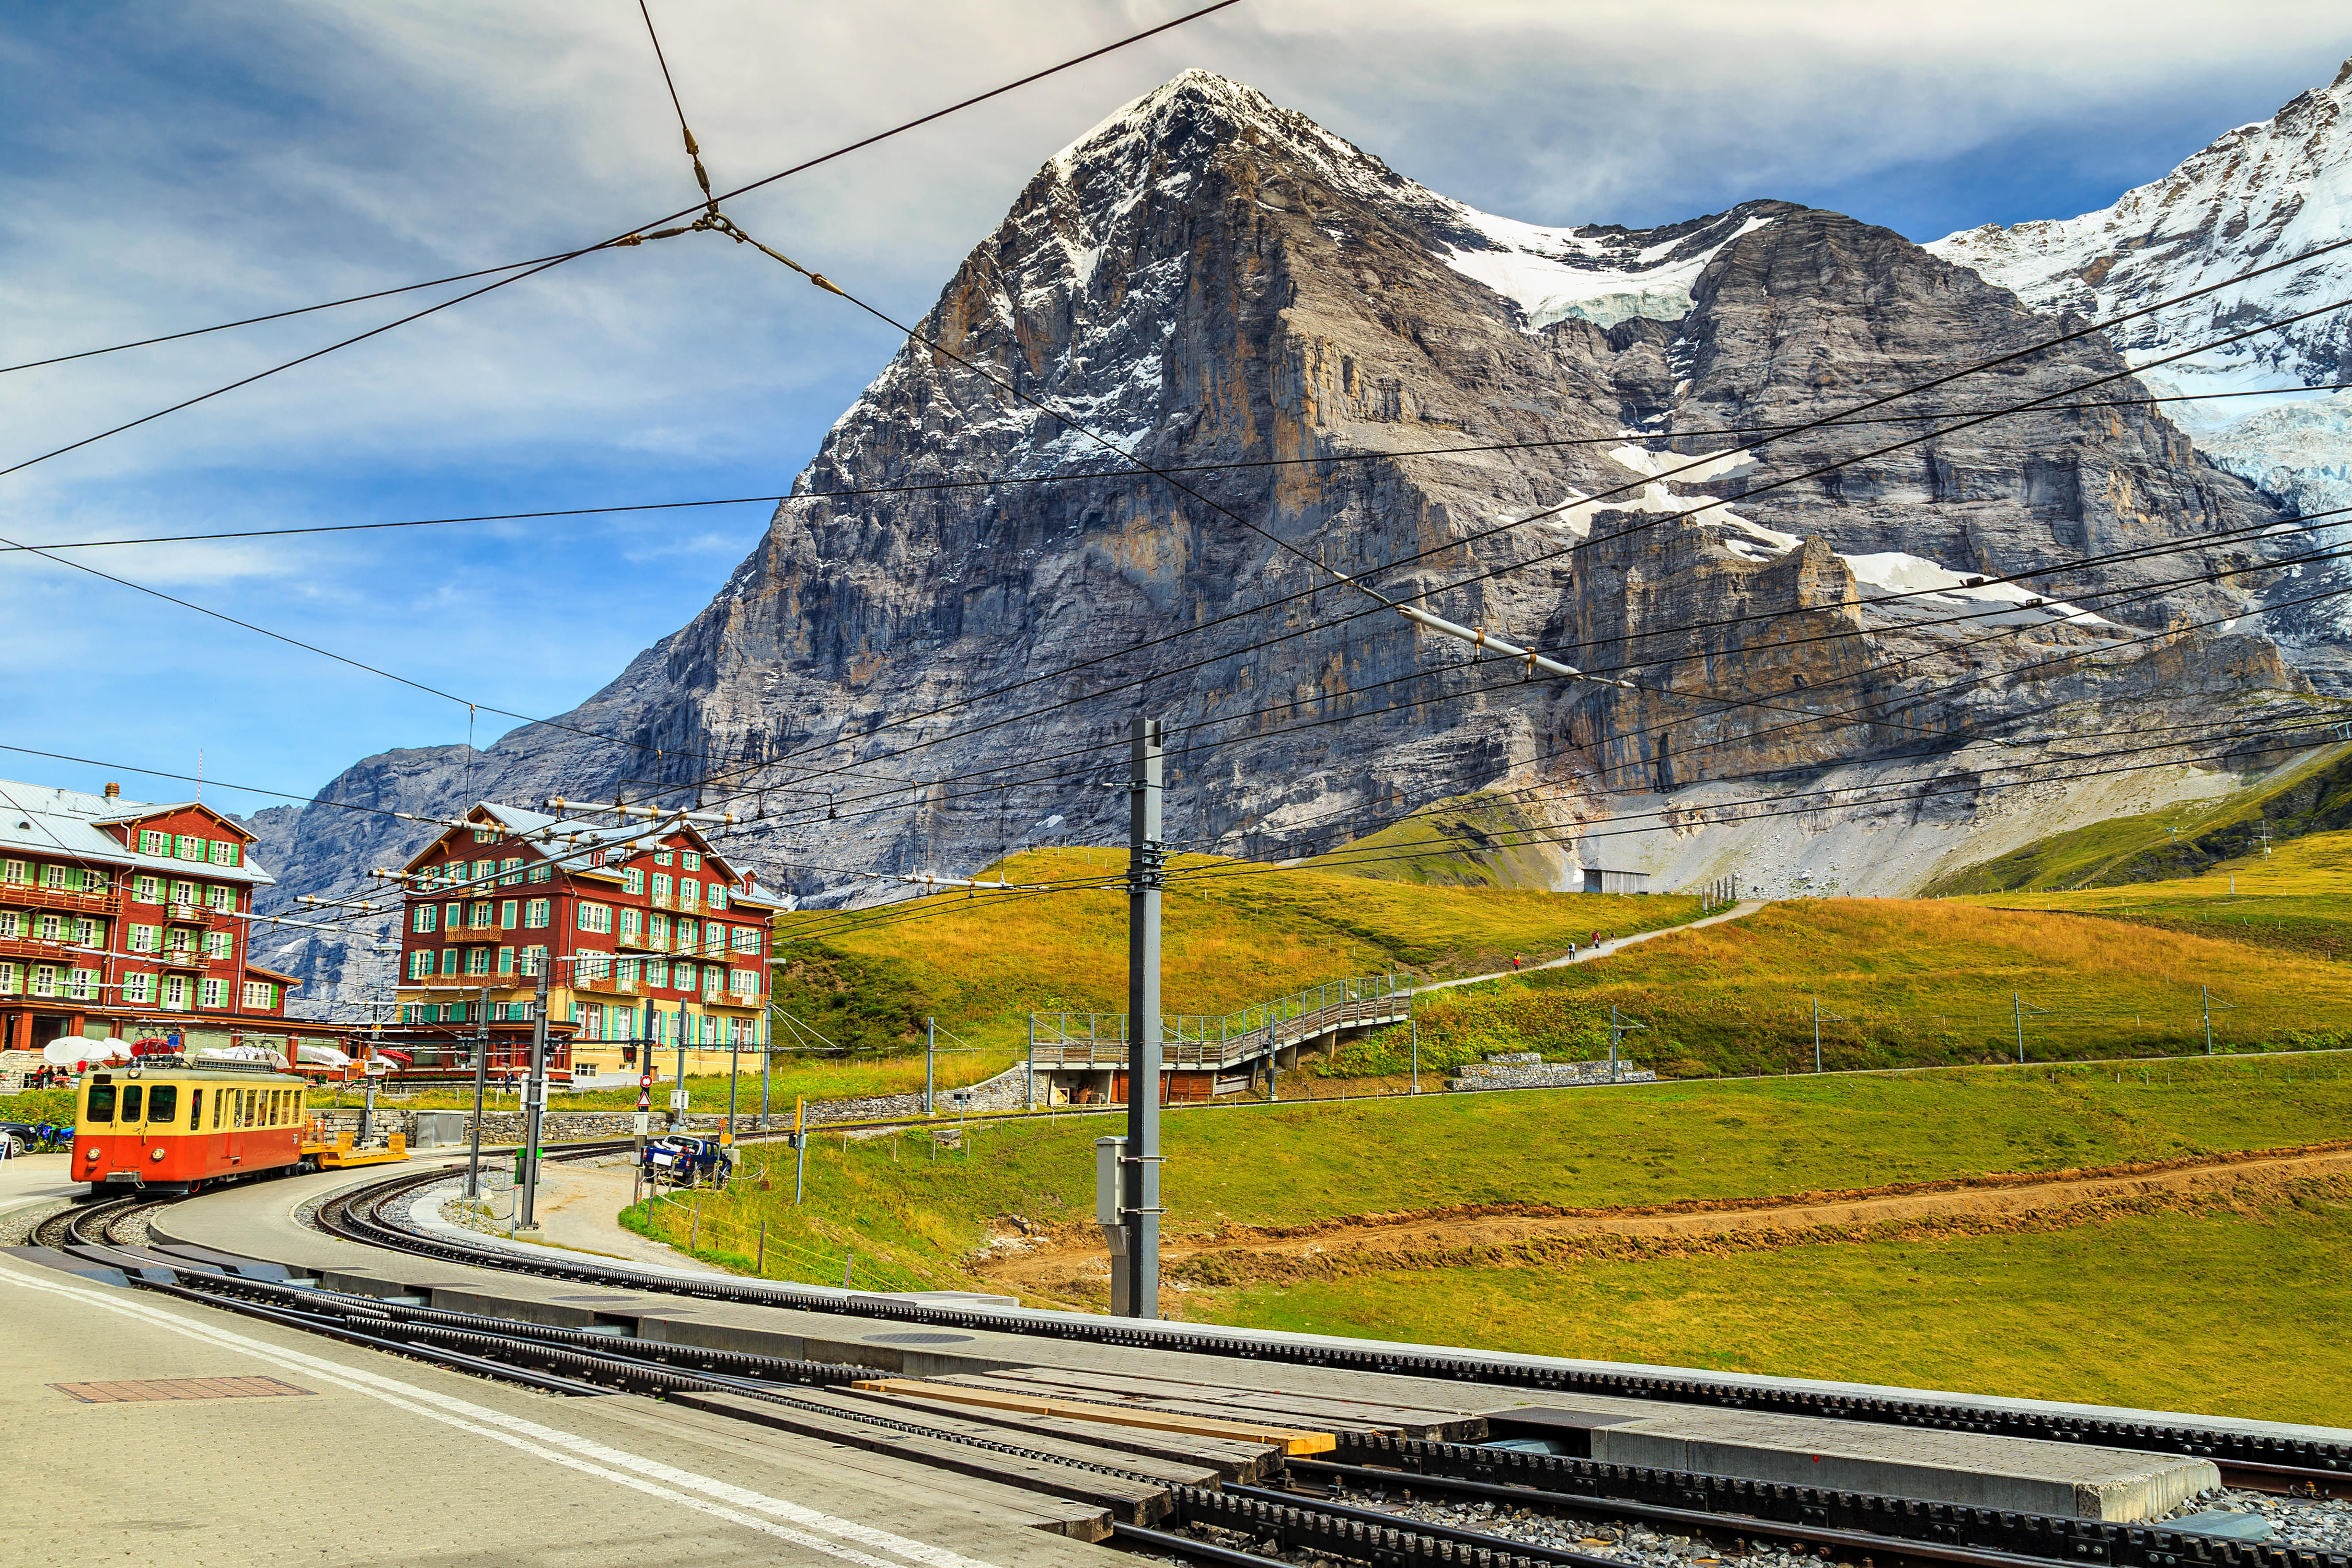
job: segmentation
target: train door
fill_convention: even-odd
[[[175,1083],[152,1083],[147,1086],[144,1123],[140,1135],[141,1154],[140,1166],[143,1175],[164,1163],[155,1157],[170,1148],[169,1141],[176,1130],[180,1088]]]
[[[236,1167],[241,1163],[245,1150],[245,1130],[250,1104],[250,1091],[231,1087],[225,1090],[228,1102],[228,1113],[224,1147],[225,1159],[229,1166]]]

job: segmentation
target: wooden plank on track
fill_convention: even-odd
[[[1168,1413],[955,1384],[887,1378],[859,1381],[851,1386],[885,1393],[901,1393],[945,1401],[1114,1425],[1276,1443],[1291,1457],[1332,1451],[1336,1447],[1335,1436],[1327,1431],[1307,1431],[1271,1424],[1186,1414]]]
[[[1278,1469],[1283,1452],[1278,1445],[1118,1426],[929,1400],[854,1389],[852,1397],[870,1401],[877,1410],[932,1413],[979,1417],[1020,1441],[1020,1434],[1076,1439],[1097,1446],[1108,1456],[1104,1462],[1122,1463],[1121,1454],[1202,1466],[1223,1479],[1244,1483],[1256,1481]]]
[[[1391,1436],[1404,1435],[1402,1423],[1374,1420],[1355,1414],[1337,1420],[1321,1413],[1279,1404],[1258,1407],[1218,1404],[1204,1398],[1172,1398],[1160,1395],[1124,1394],[1113,1390],[1044,1382],[1015,1381],[992,1373],[956,1375],[951,1381],[962,1385],[1010,1393],[1102,1402],[1121,1401],[1111,1407],[1231,1420],[1257,1419],[1286,1427]]]
[[[1063,1465],[1048,1464],[940,1438],[925,1438],[839,1416],[814,1414],[761,1399],[727,1394],[684,1391],[665,1394],[665,1401],[728,1415],[754,1424],[877,1453],[889,1454],[950,1472],[1076,1501],[1100,1510],[1099,1531],[1064,1531],[1082,1540],[1099,1541],[1108,1537],[1110,1519],[1146,1526],[1165,1515],[1171,1503],[1167,1488]]]

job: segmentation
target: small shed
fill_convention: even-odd
[[[1585,868],[1582,872],[1582,892],[1617,895],[1645,894],[1650,892],[1649,873],[1641,871],[1603,869],[1595,868]]]

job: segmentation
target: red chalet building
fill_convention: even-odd
[[[301,982],[248,962],[248,933],[255,891],[273,880],[247,853],[255,837],[222,813],[196,802],[159,805],[127,801],[110,782],[102,795],[0,780],[0,1051],[34,1051],[64,1035],[138,1039],[178,1031],[189,1046],[232,1043],[233,1032],[283,1029],[287,994]]]
[[[383,1043],[412,1058],[415,1071],[469,1071],[478,1034],[488,1031],[491,1072],[527,1068],[539,966],[550,965],[549,1068],[553,1075],[634,1069],[688,1047],[689,1072],[724,1070],[730,1053],[766,1047],[770,925],[782,901],[757,894],[753,876],[738,868],[690,825],[674,821],[606,827],[485,801],[405,865],[399,1025],[383,1032]]]

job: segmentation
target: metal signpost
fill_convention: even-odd
[[[488,1028],[488,991],[481,992],[483,1010],[478,1026],[469,1159],[465,1194],[468,1201],[479,1199],[479,1166],[489,1037]]]
[[[1129,1005],[1129,1032],[1128,1138],[1117,1162],[1122,1173],[1118,1215],[1128,1244],[1124,1270],[1129,1286],[1125,1315],[1144,1319],[1158,1318],[1160,1204],[1160,1101],[1162,1053],[1160,1003],[1160,919],[1165,861],[1162,837],[1162,726],[1160,721],[1137,717],[1131,728]]]
[[[539,1170],[541,1131],[547,1089],[546,1059],[551,959],[543,958],[539,962],[533,1015],[529,1083],[526,1091],[523,1147],[520,1163],[520,1181],[515,1228],[517,1232],[536,1232],[535,1198]]]

